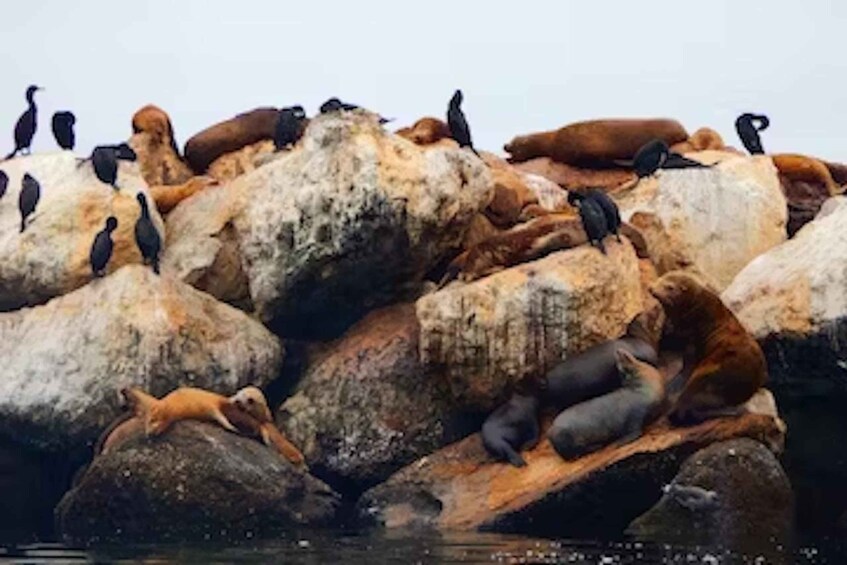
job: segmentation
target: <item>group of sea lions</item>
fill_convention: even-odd
[[[557,452],[565,459],[573,459],[614,443],[628,443],[640,437],[646,427],[665,413],[672,424],[681,426],[695,424],[710,418],[737,415],[744,411],[744,405],[765,382],[767,375],[765,358],[759,346],[720,299],[693,276],[678,270],[663,275],[648,289],[659,305],[632,319],[623,337],[596,345],[554,367],[540,381],[524,385],[504,404],[491,413],[482,426],[482,443],[493,458],[521,467],[526,464],[519,451],[533,447],[540,439],[539,415],[546,408],[557,414],[546,435]],[[662,334],[682,340],[691,347],[685,356],[682,370],[667,381],[657,368]]]

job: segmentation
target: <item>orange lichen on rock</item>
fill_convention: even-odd
[[[654,139],[661,139],[670,145],[684,141],[690,136],[679,122],[667,119],[605,119],[578,122],[557,130],[537,133],[516,137],[503,148],[511,155],[510,162],[521,162],[538,157],[549,157],[557,162],[582,166],[607,166],[618,160],[632,159],[636,152],[646,143]]]

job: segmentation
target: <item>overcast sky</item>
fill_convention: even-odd
[[[76,112],[78,149],[86,152],[94,145],[128,138],[132,113],[145,103],[155,103],[171,114],[179,144],[206,126],[256,106],[302,104],[311,113],[332,94],[397,118],[398,127],[427,114],[443,117],[449,97],[457,86],[465,90],[464,106],[477,147],[498,151],[516,134],[553,128],[587,118],[668,116],[678,119],[691,131],[708,124],[738,146],[732,122],[744,110],[768,113],[772,125],[762,138],[768,152],[800,152],[847,162],[846,2],[815,0],[714,0],[699,2],[680,0],[479,1],[439,0],[412,2],[381,0],[286,2],[282,0],[85,0],[30,0],[4,3],[0,29],[3,64],[0,98],[0,151],[11,150],[13,123],[25,108],[24,89],[33,81],[47,89],[39,94],[40,122],[34,149],[55,148],[49,124],[52,113],[63,108]]]

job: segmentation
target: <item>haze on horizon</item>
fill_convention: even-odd
[[[704,125],[717,129],[729,144],[741,147],[733,128],[735,116],[747,110],[769,114],[772,126],[762,135],[766,152],[796,152],[847,162],[847,113],[840,111],[845,89],[842,31],[847,15],[847,2],[821,1],[672,2],[667,0],[568,2],[549,1],[466,3],[444,0],[413,4],[375,0],[294,4],[269,0],[137,0],[130,2],[36,0],[8,4],[0,26],[4,74],[0,94],[0,153],[11,151],[14,122],[25,108],[24,89],[32,82],[47,88],[38,95],[39,125],[32,151],[55,150],[49,119],[57,109],[76,113],[77,152],[87,153],[94,144],[124,141],[130,134],[130,115],[144,104],[154,103],[170,113],[180,147],[193,134],[214,123],[258,106],[303,104],[311,115],[326,98],[334,95],[395,118],[395,129],[426,115],[444,117],[448,99],[457,86],[465,90],[464,106],[477,147],[498,152],[516,134],[551,129],[579,120],[604,117],[672,117],[680,120],[691,132]]]

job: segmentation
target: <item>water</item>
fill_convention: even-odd
[[[687,547],[635,542],[606,543],[571,541],[555,541],[508,535],[476,533],[437,534],[433,533],[385,532],[356,534],[336,532],[311,532],[289,537],[285,539],[222,545],[208,544],[185,546],[166,545],[101,547],[92,549],[77,549],[57,544],[43,544],[0,548],[0,561],[14,563],[82,563],[86,562],[133,563],[247,563],[328,564],[365,563],[369,565],[397,564],[408,565],[432,563],[473,563],[502,564],[539,563],[584,565],[673,564],[772,564],[789,565],[836,564],[847,563],[845,545],[821,540],[814,544],[801,544],[792,550],[775,545],[757,553],[745,554],[719,548]]]

